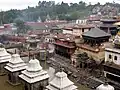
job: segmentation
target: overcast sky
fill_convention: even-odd
[[[42,0],[0,0],[0,10],[4,10],[17,9],[23,9],[28,7],[29,6],[36,6],[38,3],[38,1],[44,1]],[[78,2],[81,0],[55,0],[53,1],[60,2],[62,1],[70,3],[71,2]],[[97,3],[99,1],[97,0],[82,0],[88,3],[89,2],[91,2],[93,4]],[[106,0],[99,0],[101,2],[99,3],[103,3],[102,4],[106,2],[106,1]],[[108,2],[113,2],[113,0],[108,0],[107,1],[107,2],[110,1]],[[120,0],[114,0],[116,2],[120,2]],[[45,0],[48,1],[50,0]]]

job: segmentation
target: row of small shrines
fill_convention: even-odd
[[[49,79],[50,77],[47,72],[48,71],[43,70],[41,66],[40,65],[39,60],[35,59],[31,59],[28,64],[24,63],[25,62],[21,59],[19,54],[15,54],[11,55],[8,53],[7,52],[4,48],[0,48],[0,75],[2,75],[7,74],[8,78],[8,82],[12,85],[14,85],[23,84],[24,88],[24,90],[78,90],[77,86],[73,85],[75,84],[67,78],[67,74],[65,72],[61,71],[55,74],[55,76],[51,80]],[[107,84],[103,84],[99,86],[98,86],[96,90],[114,90],[114,87],[111,86]]]

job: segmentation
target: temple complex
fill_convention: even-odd
[[[22,74],[18,76],[20,77],[22,82],[23,82],[24,88],[24,90],[45,90],[45,86],[49,85],[48,84],[49,74],[48,76],[47,71],[44,71],[40,65],[39,60],[36,59],[32,60],[32,58],[29,62],[28,66],[26,70],[22,71]]]
[[[119,86],[120,84],[120,79],[119,81],[120,77],[120,65],[119,67],[120,63],[120,34],[118,33],[115,37],[115,39],[114,39],[112,47],[106,48],[105,49],[105,61],[104,68],[104,72],[106,75],[106,76],[110,81],[110,82],[114,84],[120,88]]]
[[[116,35],[117,31],[118,33],[117,26],[113,24],[119,21],[115,19],[101,19],[102,24],[100,24],[99,28],[104,31],[112,35]]]
[[[20,84],[20,80],[19,80],[18,76],[21,72],[22,71],[27,68],[25,67],[27,66],[22,59],[21,59],[19,54],[13,54],[11,59],[7,65],[6,64],[5,68],[8,72],[8,82],[13,85],[17,85]]]
[[[83,40],[81,41],[82,42],[77,44],[77,48],[78,48],[80,53],[86,52],[87,53],[89,57],[91,57],[96,60],[100,60],[104,58],[104,49],[106,45],[106,42],[108,42],[111,35],[103,31],[98,28],[94,28],[89,31],[82,34]]]
[[[63,72],[60,72],[56,73],[54,78],[52,78],[54,79],[50,81],[48,86],[46,86],[47,90],[79,90],[76,88],[78,87],[74,85],[74,83],[67,78],[67,74],[66,73],[62,71]]]
[[[11,59],[11,55],[8,53],[7,52],[5,48],[0,48],[0,75],[6,74],[5,73],[5,71],[4,67]]]

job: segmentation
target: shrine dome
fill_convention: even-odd
[[[17,63],[21,63],[25,62],[21,59],[19,54],[13,54],[11,60],[8,62],[15,63],[13,64]]]
[[[40,65],[39,60],[35,59],[33,60],[32,58],[29,62],[28,66],[27,71],[32,72],[36,72],[42,70],[42,67]]]
[[[95,89],[97,90],[115,90],[114,87],[108,84],[102,84]]]

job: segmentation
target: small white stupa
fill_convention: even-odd
[[[27,89],[28,90],[44,90],[45,87],[48,83],[49,76],[46,70],[45,72],[40,65],[39,60],[35,59],[33,60],[32,58],[29,62],[28,66],[26,70],[22,71],[22,74],[18,76],[22,79],[24,86],[25,90]]]
[[[8,72],[8,82],[13,85],[17,85],[20,84],[18,76],[21,72],[21,71],[25,70],[27,66],[22,59],[21,59],[19,54],[13,54],[11,59],[7,65],[6,64],[5,68]]]
[[[54,76],[53,80],[50,81],[48,86],[46,86],[47,90],[79,90],[76,88],[78,87],[74,85],[74,83],[67,78],[67,74],[66,73],[62,71],[63,72],[60,72],[56,73],[55,78]]]
[[[11,59],[11,55],[8,53],[7,52],[5,48],[0,48],[0,75],[4,75],[5,73],[4,67]]]
[[[107,83],[103,84],[102,84],[95,89],[97,90],[115,90],[113,86],[112,86]]]
[[[2,63],[9,62],[11,59],[11,55],[8,53],[7,52],[5,48],[0,48],[0,63]]]

